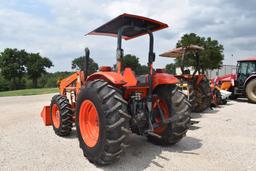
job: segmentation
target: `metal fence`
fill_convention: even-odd
[[[207,73],[207,77],[210,79],[213,79],[217,76],[223,76],[229,74],[235,74],[236,72],[236,66],[234,65],[224,65],[219,69],[211,70],[207,70],[206,75]]]
[[[207,75],[208,79],[213,79],[217,76],[223,76],[229,74],[235,74],[236,72],[236,65],[223,65],[220,69],[208,70],[204,73]],[[178,75],[182,74],[181,69],[180,71],[180,67],[177,67],[176,70],[176,74]],[[189,69],[192,74],[194,71],[195,70],[191,67],[187,67],[187,69]]]

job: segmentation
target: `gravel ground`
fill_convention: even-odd
[[[193,120],[200,122],[193,125],[185,138],[176,145],[168,147],[163,147],[152,145],[143,137],[133,135],[129,138],[130,146],[125,152],[119,161],[110,166],[102,167],[97,167],[90,163],[83,157],[82,152],[79,147],[75,131],[69,138],[62,138],[55,135],[51,127],[45,127],[40,117],[40,113],[43,105],[49,104],[51,98],[53,94],[42,95],[19,97],[0,97],[0,170],[94,170],[192,170],[256,170],[256,105],[248,103],[244,100],[230,102],[226,105],[204,113],[198,114],[193,114]]]

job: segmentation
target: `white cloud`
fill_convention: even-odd
[[[230,1],[212,0],[214,1],[186,0],[181,1],[167,0],[158,1],[152,0],[144,1],[140,0],[120,1],[114,0],[96,1],[74,0],[45,0],[29,1],[22,10],[16,7],[25,1],[12,0],[10,3],[4,2],[0,7],[0,50],[9,47],[23,49],[33,52],[39,52],[53,60],[55,67],[50,71],[63,70],[70,70],[72,59],[83,54],[84,47],[87,46],[91,49],[91,53],[95,60],[101,65],[111,65],[115,63],[115,59],[116,39],[111,37],[84,36],[84,34],[94,29],[122,13],[130,13],[150,17],[167,23],[170,27],[165,30],[161,31],[155,33],[155,51],[159,53],[174,47],[178,39],[185,33],[194,32],[204,36],[210,36],[217,40],[224,45],[226,58],[224,63],[235,63],[236,59],[249,55],[250,56],[255,55],[256,51],[255,47],[256,37],[254,29],[255,27],[256,13],[252,10],[245,10],[250,7],[250,2],[253,6],[254,1],[249,1],[243,5],[239,5],[241,1]],[[125,42],[124,45],[125,53],[131,53],[139,56],[142,63],[146,65],[148,46],[147,37],[143,37]],[[157,57],[156,64],[157,67],[162,67],[167,63],[172,61],[163,59]],[[32,8],[38,7],[44,3],[45,13],[35,14]],[[231,54],[235,54],[235,59],[230,60]]]

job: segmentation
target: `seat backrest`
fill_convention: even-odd
[[[124,69],[123,74],[124,79],[127,83],[123,86],[129,87],[130,86],[136,86],[137,84],[137,80],[135,75],[131,68],[128,68],[128,67]]]
[[[99,71],[103,72],[107,72],[111,71],[111,67],[109,66],[101,66],[99,69]]]

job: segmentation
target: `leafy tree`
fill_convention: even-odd
[[[58,85],[58,81],[63,79],[71,75],[72,73],[73,75],[73,72],[69,72],[65,71],[66,72],[61,72],[47,73],[42,75],[38,81],[40,86],[43,87],[57,87]]]
[[[22,88],[22,78],[25,74],[26,73],[26,69],[25,66],[28,54],[24,51],[26,50],[20,50],[8,48],[7,48],[2,52],[0,54],[0,65],[1,73],[5,79],[9,80],[10,82],[10,89],[17,89]]]
[[[82,57],[75,58],[72,62],[72,69],[81,70],[83,69],[85,60],[85,56],[80,56]],[[89,58],[88,67],[88,74],[91,74],[97,71],[98,69],[98,64],[91,58]]]
[[[4,78],[0,73],[0,91],[5,91],[9,90],[9,81],[5,79]]]
[[[28,55],[26,67],[27,67],[27,71],[28,77],[32,79],[34,89],[35,88],[37,87],[38,80],[42,75],[42,74],[46,73],[46,68],[49,68],[53,66],[52,62],[48,58],[44,57],[41,57],[39,53],[32,53]]]
[[[217,69],[221,67],[222,66],[222,62],[224,58],[223,51],[224,50],[223,45],[219,44],[220,43],[216,40],[212,40],[209,36],[208,38],[201,37],[197,35],[194,33],[189,33],[191,34],[186,34],[177,42],[176,46],[178,47],[187,46],[191,44],[202,46],[204,49],[200,54],[200,65],[203,70],[210,69]],[[194,59],[195,59],[194,55],[193,54],[189,54],[185,56],[187,57],[184,61],[185,66],[195,66],[196,64]],[[180,66],[182,64],[181,63],[180,59],[176,59],[176,65]]]
[[[122,65],[122,69],[127,68],[125,67],[130,67],[131,69],[137,73],[137,72],[139,69],[140,65],[138,57],[137,57],[134,55],[128,54],[123,57]]]
[[[167,73],[175,75],[176,73],[176,65],[172,63],[168,64],[165,66],[165,69]]]
[[[134,55],[128,54],[123,57],[122,65],[122,69],[124,69],[126,67],[130,67],[136,74],[137,75],[147,74],[149,71],[149,70],[148,66],[144,65],[141,65],[139,62],[139,58]]]
[[[136,74],[139,75],[143,75],[149,73],[149,67],[145,65],[140,65],[138,70]]]

